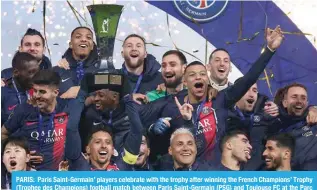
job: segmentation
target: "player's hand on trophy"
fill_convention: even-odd
[[[282,31],[279,25],[273,30],[269,28],[266,29],[266,37],[267,45],[270,50],[275,51],[281,44],[283,40],[284,36]]]

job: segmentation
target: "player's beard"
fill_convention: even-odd
[[[139,68],[144,62],[144,58],[143,60],[139,57],[136,63],[132,63],[131,58],[129,55],[124,57],[126,64],[129,68],[134,69]]]
[[[164,80],[165,85],[167,88],[171,88],[176,89],[182,82],[182,77],[178,77],[174,76],[176,77],[174,81],[172,82],[167,82]]]

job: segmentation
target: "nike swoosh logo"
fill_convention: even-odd
[[[99,123],[93,122],[93,125],[98,125],[102,123],[103,122],[97,122]]]
[[[11,106],[8,107],[9,112],[10,111],[12,111],[17,105],[18,104]]]
[[[70,78],[62,79],[62,82],[65,82],[71,78],[69,77]]]

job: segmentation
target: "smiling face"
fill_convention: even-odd
[[[93,50],[94,46],[93,39],[93,35],[91,31],[89,29],[85,28],[77,28],[73,33],[71,37],[70,47],[72,50],[72,54],[75,60],[85,60],[89,55],[92,50]]]
[[[199,100],[206,96],[207,89],[209,81],[208,80],[207,71],[204,65],[192,65],[186,68],[185,79],[184,83],[187,87],[188,89],[188,93],[194,97],[198,100]]]
[[[112,138],[109,133],[102,131],[100,131],[93,134],[91,139],[86,149],[86,150],[89,155],[90,160],[92,164],[93,165],[98,168],[99,167],[101,168],[108,165],[112,156],[114,152],[114,148]]]
[[[120,98],[119,93],[114,91],[110,91],[109,89],[104,89],[96,91],[96,93],[94,97],[94,102],[97,110],[101,110],[101,111],[107,108],[109,109],[113,109],[114,108],[119,104],[119,100]]]
[[[139,68],[140,66],[144,64],[144,59],[146,58],[147,54],[145,47],[144,41],[138,37],[134,37],[134,36],[126,39],[123,45],[122,55],[125,61],[127,67],[133,69]]]
[[[164,57],[163,58],[161,66],[162,76],[166,87],[169,88],[175,88],[182,83],[183,75],[185,68],[186,65],[181,63],[181,61],[177,55],[175,54],[171,54]]]
[[[56,86],[50,85],[43,85],[33,84],[33,89],[34,91],[33,95],[36,101],[36,104],[39,109],[43,112],[47,111],[48,110],[50,106],[52,106],[57,97],[59,93],[59,91]]]
[[[29,162],[30,156],[31,155],[27,154],[25,149],[17,145],[10,143],[9,143],[5,146],[2,160],[8,172],[10,173],[13,171],[25,171],[27,166],[27,162]]]
[[[295,86],[288,89],[287,93],[284,98],[283,103],[284,108],[286,108],[289,115],[298,116],[302,116],[308,105],[308,99],[307,92],[303,87],[297,86]]]
[[[230,57],[228,53],[224,51],[220,50],[213,53],[209,61],[209,64],[207,64],[207,68],[210,72],[210,76],[213,80],[219,84],[222,84],[226,82],[228,78],[229,73],[231,70]]]
[[[277,142],[272,140],[268,140],[265,146],[265,151],[263,152],[263,156],[265,160],[266,166],[267,169],[274,170],[278,169],[282,164],[283,156],[283,148],[277,146]]]
[[[258,93],[257,84],[254,84],[247,92],[237,103],[238,108],[244,111],[248,111],[249,112],[253,111],[253,109],[257,100],[258,96]]]
[[[193,136],[187,133],[179,133],[181,134],[176,134],[173,139],[169,148],[169,154],[172,155],[174,162],[174,166],[175,168],[182,167],[190,167],[195,161],[197,153],[197,148]]]
[[[45,47],[41,37],[38,35],[25,35],[23,38],[21,45],[19,49],[20,52],[26,52],[34,56],[37,60],[38,61],[42,60],[45,49]]]
[[[229,139],[229,140],[231,144],[232,148],[232,156],[234,157],[240,162],[246,163],[251,157],[251,153],[252,147],[248,139],[245,135],[241,134],[239,134]]]

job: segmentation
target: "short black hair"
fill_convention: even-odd
[[[3,143],[2,146],[2,153],[1,155],[3,156],[5,148],[8,144],[10,144],[18,146],[24,149],[28,155],[30,153],[29,144],[26,138],[19,136],[12,136],[8,137]]]
[[[233,137],[234,137],[238,135],[245,135],[249,140],[249,136],[246,131],[239,129],[234,129],[230,130],[226,131],[226,132],[223,136],[220,141],[220,149],[222,153],[223,149],[223,148],[226,142]]]
[[[42,85],[46,85],[59,87],[59,86],[61,79],[58,73],[57,73],[51,69],[47,69],[45,70],[41,70],[35,74],[33,78],[32,77],[32,82],[33,84]]]
[[[230,56],[229,52],[225,49],[223,48],[218,48],[213,51],[212,52],[209,57],[209,62],[212,58],[213,54],[219,51],[224,51],[225,52]]]
[[[123,47],[127,39],[134,37],[138,38],[142,40],[144,44],[144,47],[146,47],[146,40],[141,36],[137,34],[131,34],[129,35],[125,38],[123,42]]]
[[[44,38],[41,33],[37,30],[36,29],[28,28],[26,32],[22,38],[20,43],[22,47],[23,43],[24,37],[28,35],[33,36],[37,35],[41,38],[43,46],[43,47],[45,46],[45,42]]]
[[[86,29],[90,31],[92,35],[93,35],[93,34],[92,30],[88,27],[82,26],[78,26],[80,27],[77,27],[74,29],[73,30],[71,33],[71,37],[72,37],[75,31],[79,29]]]
[[[183,64],[187,64],[187,60],[185,56],[181,51],[175,50],[170,50],[166,52],[165,52],[163,56],[162,55],[162,59],[167,56],[170,55],[176,55],[180,60],[182,65]]]
[[[187,69],[192,66],[199,65],[204,66],[204,67],[206,66],[202,63],[198,61],[194,61],[190,63],[186,66],[184,74],[185,72],[186,74]]]
[[[291,134],[287,133],[278,133],[280,134],[276,134],[269,136],[266,140],[266,142],[270,140],[276,142],[277,147],[281,147],[290,149],[292,157],[294,155],[295,151],[296,141],[294,137]]]
[[[94,125],[91,129],[87,137],[86,145],[88,145],[92,139],[92,136],[96,133],[101,131],[102,132],[108,133],[111,137],[114,145],[114,139],[112,130],[110,126],[105,125],[101,123],[100,124]]]
[[[38,62],[36,58],[35,56],[34,58],[34,56],[30,54],[25,52],[21,52],[17,51],[14,56],[12,60],[12,67],[13,69],[22,70],[26,68],[25,65],[27,63],[31,61],[34,61]]]

